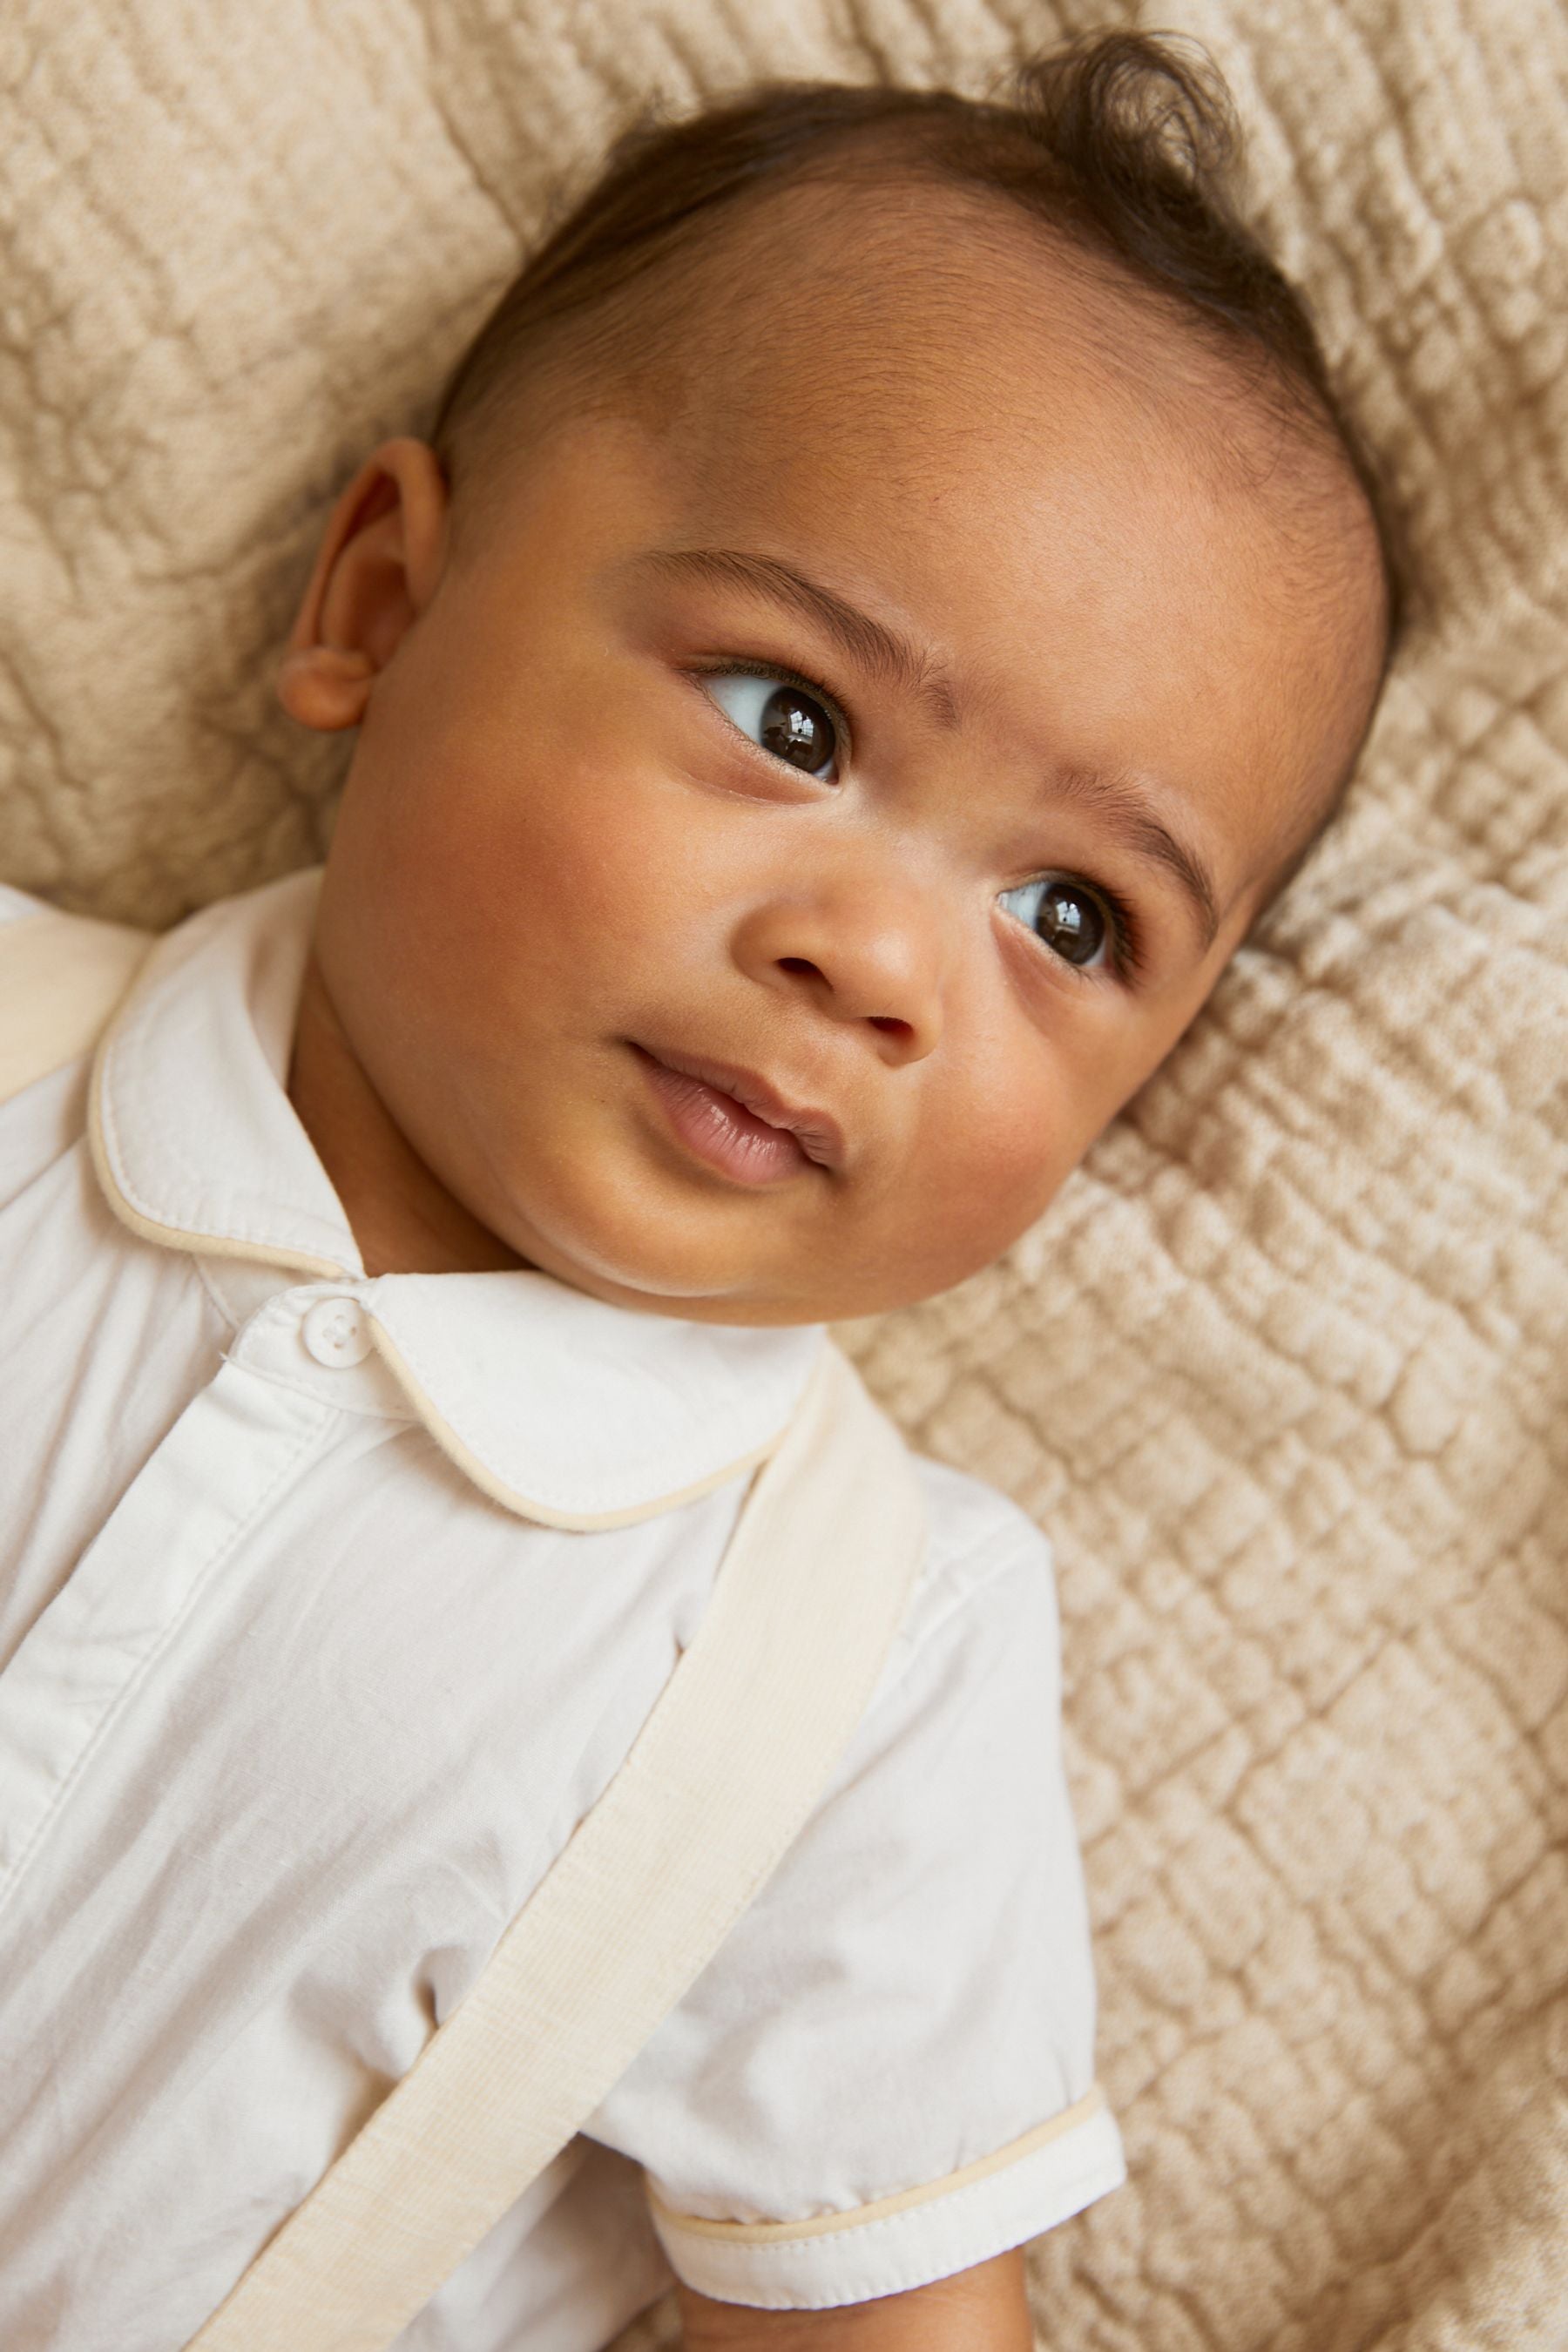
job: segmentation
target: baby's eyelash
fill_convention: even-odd
[[[1141,926],[1134,909],[1127,900],[1106,885],[1097,882],[1090,886],[1104,906],[1110,918],[1115,951],[1114,961],[1123,972],[1135,979],[1146,969],[1146,956]]]

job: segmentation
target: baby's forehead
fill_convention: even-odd
[[[1319,611],[1350,639],[1365,638],[1381,666],[1381,567],[1373,520],[1331,429],[1268,365],[1220,347],[1204,323],[994,196],[921,180],[892,163],[846,191],[828,183],[774,189],[736,218],[677,296],[655,398],[638,405],[662,444],[714,501],[875,505],[887,554],[936,520],[957,540],[966,530],[1002,536],[1052,498],[1110,512],[1136,505],[1151,551],[1173,526],[1205,520],[1243,554],[1249,594]]]
[[[856,157],[853,180],[816,175],[770,187],[742,205],[640,295],[645,315],[629,320],[627,387],[666,438],[713,469],[765,446],[774,462],[800,456],[826,471],[899,470],[958,505],[1001,444],[1038,450],[1068,403],[1093,399],[1105,473],[1179,468],[1204,495],[1252,502],[1259,525],[1277,513],[1286,541],[1305,546],[1350,531],[1361,552],[1364,504],[1331,425],[1258,349],[1226,341],[1203,316],[995,194],[943,182],[876,149]]]
[[[758,192],[641,290],[648,313],[633,330],[632,380],[656,379],[676,403],[662,412],[674,425],[710,408],[738,427],[754,413],[794,414],[801,423],[849,437],[933,398],[966,399],[987,374],[993,412],[1039,399],[1042,369],[1097,366],[1141,395],[1162,362],[1181,380],[1208,373],[1172,313],[1106,258],[1079,247],[994,195],[940,182],[891,160],[879,171],[865,161],[848,188],[816,175]]]

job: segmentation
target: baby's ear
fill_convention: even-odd
[[[279,700],[293,718],[310,727],[329,731],[359,724],[378,673],[389,663],[403,635],[434,593],[444,562],[448,494],[439,458],[427,444],[405,436],[386,442],[373,453],[341,496],[327,524],[278,678]]]

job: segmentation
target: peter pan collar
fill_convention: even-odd
[[[480,1488],[525,1517],[582,1528],[627,1522],[675,1507],[766,1458],[786,1427],[821,1350],[823,1326],[746,1328],[693,1322],[616,1307],[536,1271],[366,1276],[343,1208],[285,1091],[321,870],[315,868],[204,909],[155,944],[103,1040],[92,1076],[90,1119],[94,1161],[110,1208],[135,1233],[164,1245],[343,1284],[365,1309],[375,1342],[416,1414]]]

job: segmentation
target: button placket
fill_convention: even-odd
[[[99,1746],[138,1681],[177,1634],[206,1580],[239,1547],[254,1518],[278,1497],[322,1443],[333,1421],[320,1401],[279,1386],[248,1384],[241,1369],[226,1362],[185,1409],[85,1550],[68,1582],[36,1622],[0,1678],[0,1780],[7,1792],[0,1832],[0,1905],[6,1901],[74,1777]]]

